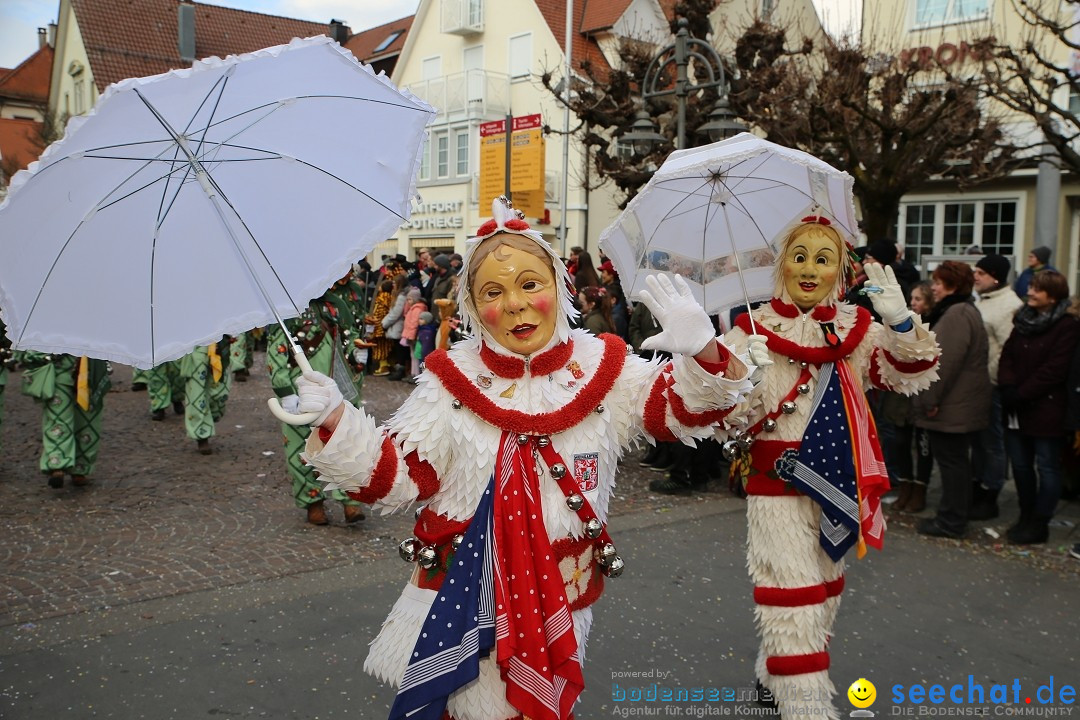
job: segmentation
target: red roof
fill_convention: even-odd
[[[178,46],[178,0],[71,0],[98,91],[121,79],[164,73],[171,69],[187,67],[191,64],[180,58]],[[281,17],[205,4],[189,3],[195,7],[195,55],[199,58],[243,53],[289,42],[292,38],[328,34],[330,24]]]
[[[611,28],[626,11],[633,0],[586,0],[583,4],[580,31],[586,33]]]
[[[578,68],[584,60],[589,60],[602,76],[610,70],[610,66],[603,54],[596,40],[583,34],[579,31],[572,34],[572,64]],[[547,23],[557,42],[562,46],[565,40],[566,0],[535,0],[537,6]],[[575,13],[578,27],[580,28],[582,15],[585,11],[584,7],[578,10],[579,5],[575,3]]]
[[[38,122],[29,120],[0,118],[0,169],[4,175],[11,174],[20,169],[24,169],[40,155],[45,148],[40,136],[42,124]]]
[[[54,50],[46,44],[12,70],[6,72],[0,71],[0,98],[24,100],[31,103],[44,104],[48,103],[51,73]]]
[[[352,52],[357,59],[367,62],[400,53],[414,19],[416,15],[412,15],[364,31],[351,36],[343,45]],[[390,37],[394,37],[389,44],[381,47]]]

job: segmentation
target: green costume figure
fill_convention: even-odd
[[[235,335],[230,345],[230,366],[233,371],[234,379],[239,382],[246,382],[249,376],[249,372],[254,363],[255,337],[253,332],[245,332]]]
[[[171,404],[176,414],[184,414],[184,408],[183,401],[185,384],[180,372],[180,361],[168,361],[145,372],[147,380],[151,414],[152,420],[159,421],[164,420],[166,407],[167,409]]]
[[[51,355],[28,351],[22,355],[22,362],[29,368],[24,372],[22,391],[42,402],[43,449],[39,465],[40,469],[47,474],[49,487],[62,488],[65,474],[70,474],[74,485],[83,486],[88,484],[99,452],[104,398],[111,384],[109,378],[110,369],[106,361],[68,355]]]
[[[359,397],[362,392],[363,381],[372,344],[364,341],[364,319],[367,312],[363,287],[351,271],[327,291],[337,297],[348,309],[349,313],[340,313],[336,318],[343,357],[349,370],[352,382]],[[356,345],[356,340],[360,341],[360,345]]]
[[[340,380],[342,373],[350,375],[339,344],[342,327],[355,327],[353,314],[348,304],[336,293],[328,291],[320,299],[313,301],[299,318],[286,320],[286,325],[305,353],[313,369]],[[324,503],[326,496],[314,470],[303,462],[300,457],[311,429],[308,425],[295,426],[282,423],[287,469],[297,507],[307,510],[307,521],[318,526],[328,524]],[[296,405],[290,406],[290,398],[295,401],[294,381],[301,373],[292,356],[288,341],[279,325],[268,327],[267,364],[273,389],[287,410],[293,411]],[[340,491],[332,491],[328,497],[343,504],[346,523],[356,522],[364,518],[361,505]],[[351,377],[339,385],[346,400],[358,406],[359,396]]]
[[[231,382],[231,375],[228,371],[229,354],[227,338],[208,346],[197,347],[179,360],[180,368],[179,373],[184,382],[184,396],[185,426],[188,437],[196,440],[200,454],[208,455],[212,453],[208,440],[215,434],[215,423],[223,416]]]
[[[0,425],[2,425],[2,421],[4,405],[4,392],[7,382],[9,367],[14,366],[15,362],[14,354],[10,347],[10,341],[6,334],[6,327],[2,320],[0,320]]]
[[[131,391],[146,391],[149,386],[149,371],[135,368],[133,371],[131,386]]]

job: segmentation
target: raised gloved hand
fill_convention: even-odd
[[[762,335],[755,334],[748,337],[748,353],[753,364],[758,367],[764,367],[773,364],[767,346],[767,337]]]
[[[643,341],[640,348],[647,350],[659,350],[692,356],[696,355],[715,339],[716,332],[704,309],[698,304],[685,280],[681,276],[673,275],[674,282],[665,274],[647,276],[646,283],[649,289],[639,292],[639,300],[645,303],[659,325],[663,328],[662,332]]]
[[[299,395],[293,394],[280,398],[280,404],[285,411],[291,414],[300,414],[299,406],[300,402]]]
[[[868,263],[863,267],[867,277],[867,285],[875,286],[880,291],[867,293],[876,312],[881,317],[884,324],[890,327],[900,325],[910,318],[911,313],[904,299],[903,293],[891,266],[883,266],[877,263]]]
[[[303,372],[303,375],[295,381],[299,402],[298,409],[300,413],[319,413],[318,418],[311,424],[317,427],[322,425],[336,408],[343,403],[343,396],[333,379],[317,371]]]

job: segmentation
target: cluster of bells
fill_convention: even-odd
[[[17,363],[14,353],[10,348],[5,347],[0,349],[0,363],[9,368],[13,370]]]
[[[752,443],[752,437],[744,430],[737,430],[731,439],[723,443],[721,448],[724,458],[730,462],[738,457],[748,454]],[[790,415],[796,412],[797,406],[793,399],[780,404],[780,412],[786,415]],[[767,418],[762,423],[762,431],[771,433],[777,429],[777,421],[773,418]],[[800,383],[796,386],[796,390],[799,395],[808,395],[812,389],[808,383]],[[799,362],[800,367],[804,369],[809,365],[805,362]],[[789,357],[789,363],[794,364],[795,360]]]

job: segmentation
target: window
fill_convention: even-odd
[[[449,176],[449,135],[444,131],[436,136],[436,169],[438,178],[444,178]]]
[[[483,0],[468,0],[468,23],[470,27],[480,27],[483,22]]]
[[[430,140],[430,136],[425,136],[421,160],[419,175],[419,180],[426,180],[430,179],[430,172],[431,168],[430,157],[431,145]]]
[[[80,74],[74,78],[74,86],[73,91],[75,111],[75,115],[82,115],[86,110],[86,84],[84,75]]]
[[[990,0],[915,0],[915,14],[914,23],[916,27],[930,27],[985,19],[989,17],[989,8]]]
[[[402,34],[403,30],[395,30],[374,48],[373,53],[378,53],[384,51]]]
[[[435,79],[441,77],[442,73],[441,68],[441,56],[436,56],[422,59],[422,79],[427,80]]]
[[[532,40],[531,33],[511,37],[509,41],[509,60],[508,64],[509,74],[512,79],[528,77],[531,75],[532,53]]]
[[[456,133],[456,175],[461,176],[467,176],[469,173],[469,130],[463,130]]]
[[[1009,198],[958,201],[939,201],[904,203],[900,210],[897,237],[902,239],[905,259],[920,267],[925,265],[924,258],[929,255],[962,255],[975,244],[983,253],[994,253],[1011,257],[1016,250],[1016,238],[1019,210],[1017,200]]]

